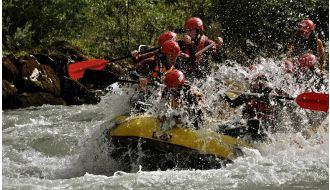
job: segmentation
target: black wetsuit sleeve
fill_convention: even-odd
[[[223,99],[229,103],[230,107],[237,107],[243,104],[249,99],[246,95],[243,94],[234,99],[233,100],[231,99],[226,95],[222,96]]]

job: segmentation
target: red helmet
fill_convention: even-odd
[[[299,62],[300,68],[307,68],[311,69],[315,68],[316,64],[317,64],[317,60],[316,56],[310,53],[306,53],[302,55],[301,55],[298,60]]]
[[[315,29],[315,24],[313,23],[314,22],[308,19],[306,19],[302,20],[299,24],[298,22],[298,31],[302,32],[306,32],[307,33]]]
[[[186,79],[185,78],[184,74],[180,71],[176,69],[174,69],[172,70],[165,75],[165,80],[164,78],[165,85],[169,88],[176,88],[182,86],[185,82]]]
[[[161,52],[165,54],[178,57],[179,56],[181,52],[180,47],[176,41],[170,40],[166,40],[168,41],[165,41],[161,47]]]
[[[193,18],[189,18],[185,23],[184,27],[185,29],[189,29],[190,30],[195,29],[199,30],[204,31],[204,28],[203,23],[201,19],[197,17],[191,17]]]
[[[177,34],[173,32],[169,31],[167,31],[163,33],[158,37],[158,44],[160,47],[164,44],[163,43],[169,40],[173,40],[176,41],[177,39]]]

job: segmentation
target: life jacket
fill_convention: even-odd
[[[152,73],[151,73],[150,77],[153,79],[159,79],[163,80],[163,78],[165,75],[167,73],[172,70],[173,70],[174,66],[169,67],[171,68],[166,68],[166,63],[165,65],[166,60],[162,59],[158,59],[156,62],[155,66]]]
[[[292,42],[294,46],[292,54],[296,56],[301,54],[302,53],[306,52],[310,52],[314,54],[315,55],[317,55],[318,51],[317,53],[317,35],[314,31],[309,35],[311,36],[307,39],[302,38],[302,36],[298,33],[297,32]]]
[[[205,43],[209,40],[208,39],[205,35],[201,35],[201,37],[200,37],[197,45],[196,48],[189,48],[187,47],[185,51],[186,54],[190,55],[191,58],[196,60],[193,60],[198,64],[200,64],[202,61],[202,54],[201,54],[196,57],[195,58],[195,53],[199,52],[201,50],[208,44]]]

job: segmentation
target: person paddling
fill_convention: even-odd
[[[159,52],[153,56],[149,58],[143,60],[136,66],[137,70],[141,69],[140,74],[136,73],[134,76],[138,78],[139,86],[136,93],[132,96],[130,103],[133,108],[137,108],[139,109],[139,105],[138,108],[135,102],[144,102],[149,97],[157,90],[153,88],[162,85],[165,74],[174,69],[174,67],[178,61],[177,57],[181,54],[180,48],[177,42],[172,40],[168,40],[163,43]]]
[[[320,39],[320,35],[315,32],[315,30],[316,26],[312,20],[308,19],[303,19],[302,21],[298,23],[296,30],[297,31],[288,43],[286,53],[287,60],[287,64],[293,61],[291,57],[299,56],[305,53],[310,53],[317,56],[318,58],[320,71],[323,73],[325,68],[326,57],[325,53],[324,44]]]
[[[300,55],[294,64],[291,62],[285,62],[285,68],[286,72],[291,74],[294,78],[296,83],[299,84],[300,88],[305,90],[314,91],[320,91],[323,87],[321,86],[326,86],[326,80],[327,82],[326,76],[322,75],[320,70],[318,66],[319,66],[319,63],[316,56],[314,54],[310,53],[305,53],[301,55]]]
[[[208,60],[211,54],[213,61],[221,61],[222,52],[221,48],[223,44],[223,39],[219,36],[215,42],[209,39],[204,33],[204,27],[203,22],[200,18],[196,17],[192,17],[187,20],[184,25],[184,30],[185,28],[186,33],[181,41],[178,42],[184,55],[182,56],[184,60],[184,64],[180,65],[179,69],[180,69],[185,73],[188,78],[192,77],[197,78],[204,78],[210,70],[210,64]],[[194,55],[198,52],[211,44],[215,44],[209,50],[205,52],[198,55]]]
[[[287,95],[282,91],[277,89],[273,89],[268,81],[268,79],[264,74],[259,74],[253,78],[250,85],[250,89],[251,93],[257,93],[260,95],[242,94],[235,99],[231,99],[226,95],[221,97],[228,102],[231,107],[237,107],[244,104],[243,108],[242,113],[243,118],[247,120],[246,125],[243,129],[236,129],[238,128],[231,129],[219,128],[219,131],[232,136],[243,136],[248,135],[251,139],[256,141],[265,140],[267,136],[267,131],[276,131],[275,124],[277,112],[277,104],[283,104],[277,98],[273,99],[272,96],[275,95]]]
[[[148,67],[150,62],[153,62],[156,57],[159,53],[161,53],[160,49],[157,50],[152,52],[141,54],[136,50],[132,51],[131,54],[133,59],[133,63],[134,63],[138,73],[144,73],[148,71],[149,70]],[[158,43],[158,47],[160,48],[166,41],[170,40],[177,41],[177,34],[171,31],[165,31],[159,36],[157,41]]]
[[[177,63],[177,59],[181,52],[180,48],[177,42],[172,40],[167,40],[169,41],[164,42],[162,46],[161,47],[161,52],[157,54],[153,57],[140,63],[139,67],[143,67],[148,69],[148,75],[139,79],[141,89],[142,88],[146,88],[149,83],[162,83],[162,77],[166,75],[165,74],[173,69],[175,64]]]
[[[169,129],[174,126],[182,125],[187,126],[193,126],[196,130],[202,126],[204,118],[203,112],[201,108],[201,103],[203,96],[196,88],[192,87],[186,79],[184,74],[180,71],[176,69],[173,69],[165,75],[164,82],[166,86],[162,93],[161,98],[161,103],[157,107],[159,111],[158,112],[159,117],[162,124],[162,129]]]

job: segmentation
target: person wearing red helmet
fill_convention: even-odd
[[[165,42],[169,40],[177,41],[177,34],[171,31],[166,31],[162,33],[158,38],[157,43],[158,41],[158,46],[161,47],[164,43]]]
[[[162,83],[162,77],[168,72],[173,69],[178,59],[176,59],[180,56],[181,52],[180,48],[177,42],[173,40],[166,40],[162,45],[159,52],[155,55],[154,56],[144,60],[137,65],[137,67],[144,67],[144,69],[147,65],[147,70],[148,74],[144,77],[140,77],[139,82],[140,80],[140,85],[143,89],[144,88],[146,87],[148,83],[153,82]],[[141,65],[144,64],[144,66]]]
[[[143,60],[148,59],[154,57],[158,52],[159,54],[159,48],[158,50],[151,52],[143,54],[141,54],[136,50],[132,51],[131,53],[133,60],[134,63],[137,64],[144,65]],[[177,34],[171,31],[165,31],[159,36],[157,40],[158,44],[158,47],[160,47],[164,44],[163,43],[169,40],[177,41]]]
[[[166,41],[161,44],[160,50],[156,52],[151,56],[142,60],[135,65],[135,71],[131,71],[129,74],[132,79],[139,81],[139,87],[136,92],[132,97],[130,101],[130,104],[134,111],[135,110],[140,111],[138,102],[145,102],[146,98],[152,94],[153,88],[158,86],[163,83],[163,79],[166,73],[172,70],[178,61],[177,57],[181,54],[180,48],[177,42],[171,39]]]
[[[317,58],[314,54],[308,53],[304,53],[298,57],[298,61],[295,72],[293,74],[297,83],[302,87],[307,88],[313,90],[320,90],[324,84],[325,80],[324,76],[322,76],[318,67],[319,64]]]
[[[168,106],[166,109],[161,108],[160,121],[167,124],[164,125],[169,125],[169,121],[174,119],[176,124],[181,124],[185,123],[189,121],[193,127],[197,129],[202,125],[203,121],[203,113],[200,104],[203,96],[196,88],[192,87],[186,79],[184,74],[180,70],[174,69],[166,73],[164,80],[165,88],[162,94],[162,103]],[[168,113],[171,112],[171,114]]]
[[[269,82],[267,76],[263,74],[258,74],[251,79],[250,88],[251,93],[247,93],[241,94],[237,97],[235,99],[231,99],[227,94],[222,97],[225,101],[227,101],[231,107],[237,107],[243,104],[242,115],[245,120],[246,118],[246,126],[243,126],[243,128],[231,128],[227,129],[221,125],[218,131],[235,137],[240,136],[250,136],[252,140],[258,141],[261,140],[261,141],[266,140],[267,135],[268,131],[276,130],[276,116],[279,111],[279,108],[283,106],[283,103],[278,99],[271,97],[274,95],[287,96],[286,93],[279,89],[274,89]]]
[[[204,33],[204,26],[203,22],[200,18],[196,17],[192,17],[187,20],[184,25],[184,28],[186,32],[184,36],[182,41],[179,41],[182,52],[186,55],[182,58],[184,58],[184,62],[180,67],[189,77],[191,76],[195,78],[203,78],[210,70],[210,66],[207,58],[211,55],[214,61],[221,61],[223,41],[221,37],[217,37],[216,43],[208,38]],[[211,48],[203,53],[196,55],[196,53],[206,47],[210,47]],[[212,44],[216,44],[213,47],[207,46]]]
[[[298,23],[296,30],[297,31],[295,35],[293,36],[289,42],[287,47],[286,54],[288,61],[292,61],[292,57],[308,52],[318,56],[319,61],[320,65],[319,65],[321,72],[323,72],[326,59],[325,54],[324,43],[320,40],[319,36],[315,31],[316,25],[312,20],[308,19],[303,19],[302,21]]]
[[[135,71],[131,71],[130,74],[134,79],[139,78],[140,75],[146,75],[154,68],[151,68],[153,64],[158,57],[164,57],[161,52],[160,49],[164,42],[171,40],[176,41],[177,39],[177,34],[171,31],[165,31],[159,36],[157,41],[158,43],[159,49],[156,50],[148,53],[141,54],[136,50],[132,51],[131,53],[135,67]]]
[[[299,69],[301,69],[303,71],[315,69],[317,64],[317,59],[315,55],[310,53],[304,53],[306,54],[302,54],[298,59],[299,65]]]

